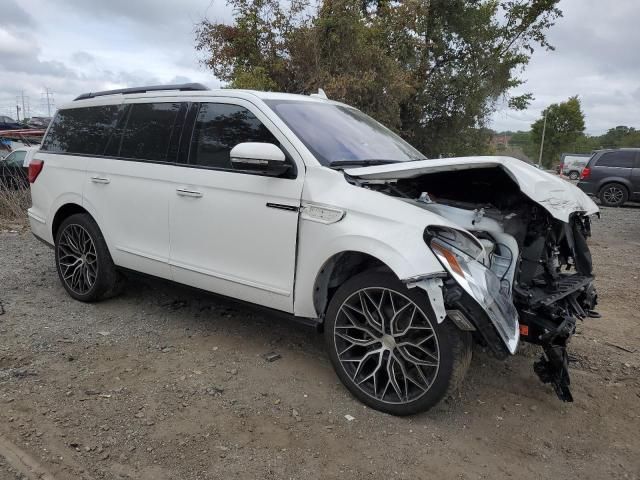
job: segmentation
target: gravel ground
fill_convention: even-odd
[[[539,383],[531,369],[536,352],[530,347],[503,363],[477,350],[462,391],[434,410],[411,418],[396,418],[373,411],[354,400],[339,383],[324,352],[321,337],[308,328],[180,287],[149,279],[130,279],[122,296],[97,304],[82,304],[67,297],[56,276],[52,251],[32,238],[28,232],[0,232],[0,356],[0,479],[103,479],[392,478],[640,479],[640,352],[638,281],[640,274],[640,207],[602,210],[602,219],[594,223],[593,251],[603,318],[582,323],[571,347],[574,404],[562,404],[548,387]],[[282,356],[271,363],[264,359],[270,351]]]

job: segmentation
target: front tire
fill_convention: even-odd
[[[620,207],[626,202],[628,198],[628,194],[627,190],[625,186],[619,183],[610,183],[603,186],[600,192],[599,197],[603,205],[610,207]]]
[[[329,356],[339,378],[353,395],[371,408],[387,413],[401,416],[415,414],[433,407],[447,394],[454,390],[463,378],[470,361],[471,345],[469,333],[460,331],[448,319],[438,325],[426,293],[418,288],[409,289],[391,273],[369,271],[354,276],[339,288],[331,300],[326,314],[324,334]]]
[[[73,299],[85,302],[93,302],[109,296],[116,291],[119,283],[119,277],[103,236],[98,226],[89,214],[74,214],[65,219],[57,230],[55,241],[55,254],[56,266],[59,277],[65,289]]]

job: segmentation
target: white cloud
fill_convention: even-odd
[[[109,0],[4,0],[0,19],[0,114],[15,114],[15,98],[23,89],[30,98],[32,110],[42,112],[41,93],[46,86],[54,91],[57,105],[70,100],[80,93],[142,84],[196,81],[215,87],[220,84],[199,62],[194,47],[194,26],[205,16],[213,20],[230,20],[231,13],[224,0]],[[548,34],[555,51],[537,51],[522,76],[528,81],[513,94],[532,92],[536,99],[526,111],[516,112],[501,108],[493,117],[493,129],[527,129],[546,106],[577,94],[582,99],[588,132],[599,133],[613,126],[623,124],[640,127],[640,30],[637,26],[640,10],[638,0],[618,0],[611,2],[596,0],[561,0],[560,5],[565,14]]]
[[[207,14],[210,18],[227,19],[231,16],[223,0],[187,0],[171,2],[160,2],[153,0],[23,0],[4,0],[0,26],[0,113],[15,116],[16,97],[24,91],[29,100],[32,114],[46,113],[40,97],[46,86],[53,91],[58,105],[71,100],[80,93],[138,85],[191,82],[202,82],[212,87],[219,86],[219,82],[201,65],[194,48],[194,27]]]
[[[640,6],[636,0],[618,0],[614,2],[605,2],[598,0],[561,0],[560,7],[565,14],[549,32],[550,43],[556,47],[555,51],[536,51],[523,76],[528,82],[514,93],[533,92],[535,100],[525,112],[513,112],[501,107],[493,117],[493,128],[497,130],[527,130],[549,104],[566,100],[570,96],[577,95],[581,98],[588,133],[599,134],[616,125],[629,125],[640,129],[640,52],[636,47],[640,42],[640,30],[637,26]]]

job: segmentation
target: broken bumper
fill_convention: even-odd
[[[589,318],[598,318],[599,314],[593,310],[597,304],[597,293],[591,275],[574,274],[561,277],[556,283],[554,291],[550,293],[539,290],[516,291],[516,295],[526,307],[522,312],[523,332],[523,340],[541,346],[544,353],[534,365],[534,370],[542,382],[551,384],[560,400],[569,402],[573,401],[570,386],[568,345],[576,329],[577,321]]]

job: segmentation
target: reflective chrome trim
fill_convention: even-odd
[[[247,286],[272,293],[283,296],[290,296],[291,292],[290,291],[259,283],[249,280],[199,267],[183,263],[170,260],[168,263],[172,266],[193,272],[213,277],[219,279]]]
[[[163,263],[168,263],[168,258],[154,255],[126,247],[116,245],[116,250],[133,255]]]
[[[346,213],[345,211],[338,208],[307,202],[303,202],[300,209],[301,213],[301,218],[307,220],[325,224],[331,224],[339,222],[345,217]]]
[[[28,217],[29,217],[37,222],[42,224],[46,224],[46,220],[34,214],[29,210],[27,211]]]
[[[294,205],[289,205],[283,204],[271,203],[267,202],[269,203],[266,203],[266,207],[271,208],[289,211],[293,211],[295,212],[299,211],[299,207],[298,207]]]

